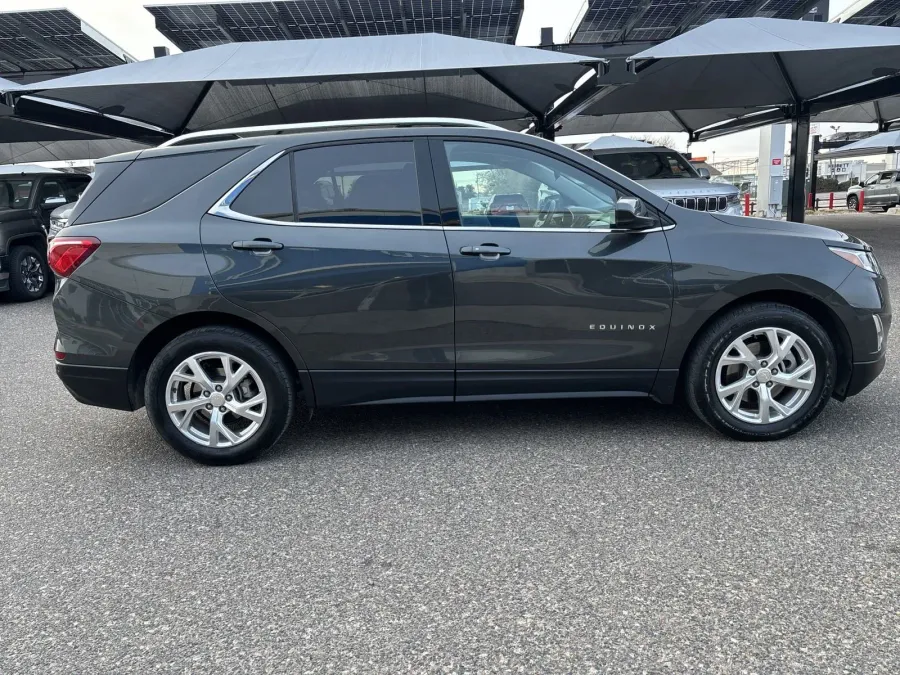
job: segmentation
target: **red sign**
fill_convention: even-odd
[[[780,158],[773,158],[772,161],[772,165],[777,166],[778,166],[782,164],[782,159]]]

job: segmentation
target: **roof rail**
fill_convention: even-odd
[[[452,127],[473,127],[500,130],[505,130],[497,125],[480,121],[456,118],[434,117],[410,117],[404,118],[361,119],[314,122],[242,127],[192,132],[172,138],[162,143],[159,147],[167,147],[262,135],[275,135],[283,133],[296,133],[322,131],[332,129],[376,127],[429,127],[433,126]]]

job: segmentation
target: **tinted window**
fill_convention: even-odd
[[[289,222],[293,221],[293,210],[290,181],[290,160],[289,155],[284,155],[269,166],[252,181],[239,195],[231,205],[232,211],[260,218]]]
[[[0,210],[13,209],[23,209],[28,207],[30,194],[34,183],[33,179],[0,179]]]
[[[609,228],[615,224],[615,204],[619,195],[613,187],[565,163],[538,152],[506,145],[480,142],[446,142],[445,147],[457,197],[462,226],[485,227],[554,228]]]
[[[70,176],[65,179],[65,184],[67,201],[71,202],[77,200],[90,182],[90,178],[87,176]]]
[[[592,155],[593,159],[633,180],[642,180],[666,178],[696,178],[697,174],[689,164],[679,153],[660,151],[636,151],[632,152],[603,154],[596,153]]]
[[[108,189],[103,190],[78,218],[78,223],[119,219],[143,213],[157,207],[166,202],[234,159],[246,152],[246,148],[162,156],[136,160],[128,165]]]
[[[62,204],[67,201],[63,190],[63,180],[45,180],[41,183],[40,192],[38,198],[38,204],[43,205],[47,200],[51,200],[54,207]]]
[[[422,225],[421,208],[415,162],[413,142],[384,142],[342,145],[301,150],[294,153],[294,167],[298,220],[304,222],[393,225]]]

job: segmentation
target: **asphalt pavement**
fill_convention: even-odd
[[[308,424],[295,423],[277,448],[252,465],[211,469],[184,460],[159,441],[143,412],[128,414],[81,406],[55,378],[52,353],[54,328],[49,300],[0,307],[0,673],[523,672],[900,673],[900,406],[898,329],[891,334],[888,368],[868,390],[844,403],[833,402],[813,425],[789,441],[745,445],[718,436],[683,409],[639,401],[581,401],[358,408],[320,413]],[[900,299],[900,217],[863,214],[812,219],[857,234],[872,244]]]

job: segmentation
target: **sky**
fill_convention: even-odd
[[[152,58],[154,45],[166,45],[174,53],[179,51],[155,29],[153,18],[142,6],[151,0],[0,0],[0,10],[41,9],[67,7],[102,34],[114,40],[120,48],[139,60]],[[585,0],[525,0],[525,9],[516,44],[527,46],[539,44],[541,27],[553,26],[555,42],[561,42],[567,39],[585,5]],[[693,144],[690,149],[695,156],[714,157],[718,160],[758,156],[759,130],[752,130],[702,143]],[[858,0],[830,0],[830,19]],[[666,134],[674,139],[678,150],[687,150],[687,134]],[[863,130],[874,126],[846,124],[839,127],[841,131]],[[153,0],[153,4],[164,4],[183,0]],[[572,140],[586,140],[592,137],[577,137]]]

